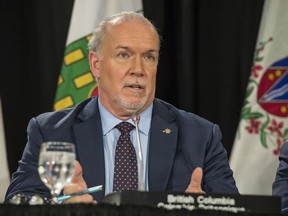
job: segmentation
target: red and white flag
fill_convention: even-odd
[[[279,161],[278,160],[279,151],[284,141],[288,139],[288,15],[287,11],[288,5],[288,0],[266,0],[264,5],[260,27],[257,41],[252,69],[247,89],[244,104],[241,112],[240,121],[234,143],[230,160],[231,167],[234,172],[234,176],[240,193],[245,194],[255,194],[272,195],[272,184],[274,180]]]

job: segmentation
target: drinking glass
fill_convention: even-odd
[[[44,142],[41,146],[40,150],[38,167],[38,171],[41,179],[51,192],[51,199],[52,203],[56,204],[58,202],[57,198],[66,184],[70,182],[74,173],[75,152],[75,148],[74,144],[66,142]]]

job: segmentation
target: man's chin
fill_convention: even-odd
[[[122,103],[123,106],[129,113],[134,114],[138,112],[142,111],[143,108],[145,104],[146,103],[142,100],[138,100],[136,101],[131,101],[128,103]]]

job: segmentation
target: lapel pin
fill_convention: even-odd
[[[167,128],[162,131],[163,132],[167,134],[169,134],[173,131],[169,128]]]

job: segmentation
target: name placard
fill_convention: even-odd
[[[281,209],[281,202],[280,197],[270,196],[243,195],[221,194],[205,194],[183,193],[152,192],[126,191],[121,192],[113,193],[107,195],[101,202],[106,204],[125,205],[142,205],[151,206],[168,209],[168,210],[177,209],[198,210],[196,209],[230,212],[234,213],[243,212],[268,213],[280,213]]]

